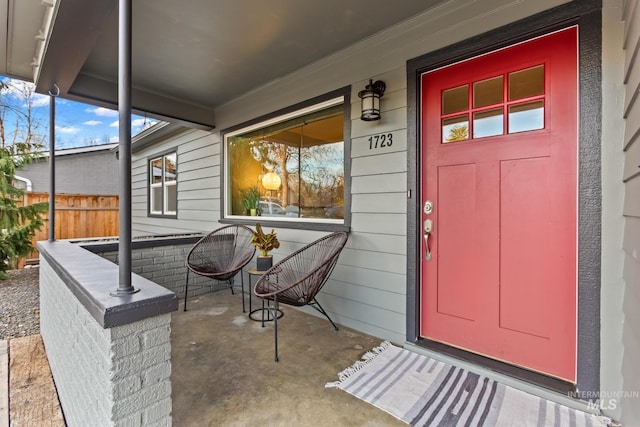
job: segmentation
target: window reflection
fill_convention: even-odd
[[[151,183],[154,184],[161,183],[162,181],[162,160],[163,159],[159,158],[151,161]]]
[[[165,156],[165,181],[175,181],[176,179],[177,166],[176,161],[176,154],[174,153]]]
[[[544,101],[536,101],[522,104],[513,105],[509,107],[509,133],[514,133],[542,129],[544,128]]]
[[[473,129],[473,137],[476,138],[494,136],[503,134],[503,112],[502,108],[479,112],[474,114]]]
[[[250,215],[246,202],[247,189],[255,189],[257,195],[256,207],[260,216],[280,218],[320,218],[343,219],[344,193],[344,104],[337,105],[227,138],[229,174],[229,206],[231,215]],[[282,182],[277,188],[265,188],[262,179],[267,173],[276,173]]]
[[[504,90],[503,85],[503,76],[500,76],[477,82],[473,84],[474,92],[474,103],[473,101],[474,108],[479,108],[502,103]]]
[[[513,133],[543,129],[545,113],[545,66],[541,64],[527,69],[509,72],[442,91],[441,96],[442,109],[441,116],[441,143],[448,143],[478,138],[483,138]],[[471,105],[469,101],[469,87],[472,88]]]
[[[509,101],[513,101],[516,100],[544,94],[544,64],[531,68],[515,72],[509,74]]]
[[[445,143],[460,141],[469,139],[469,125],[468,116],[464,115],[446,119],[442,120],[442,142]]]
[[[467,110],[469,105],[468,96],[469,89],[468,85],[463,86],[443,91],[442,98],[442,114],[445,115]]]

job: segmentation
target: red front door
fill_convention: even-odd
[[[427,235],[430,261],[423,238],[421,332],[423,337],[573,382],[576,378],[576,298],[577,28],[571,28],[424,74],[421,80],[422,101],[421,126],[423,166],[422,222],[430,221],[431,231]]]

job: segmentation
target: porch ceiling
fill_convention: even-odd
[[[397,23],[431,8],[445,0],[406,0],[399,2],[360,0],[335,0],[313,1],[286,0],[194,0],[179,2],[173,0],[135,0],[133,4],[133,106],[136,111],[149,113],[163,119],[175,119],[208,127],[214,126],[213,110],[223,104]],[[0,0],[0,15],[7,13],[6,28],[0,35],[4,39],[0,52],[5,54],[0,73],[36,82],[38,92],[47,93],[55,82],[60,88],[62,97],[113,108],[117,101],[117,43],[118,33],[116,0],[57,0],[52,8],[45,5],[55,0]],[[48,38],[42,44],[34,37],[42,30]],[[31,66],[34,56],[39,66]]]

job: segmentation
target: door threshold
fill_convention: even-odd
[[[477,358],[493,362],[497,365],[504,365],[514,370],[527,372],[527,377],[532,376],[531,380],[513,376],[490,367],[480,365],[478,360],[467,360],[413,343],[405,341],[403,347],[406,349],[467,370],[477,374],[482,375],[506,385],[541,398],[578,410],[594,414],[599,416],[601,412],[586,401],[573,397],[574,387],[569,390],[570,383],[529,371],[525,369],[511,366],[476,354],[473,359]],[[547,385],[540,385],[540,381],[536,381],[533,377],[543,377],[547,379]],[[437,346],[450,347],[436,342]],[[458,349],[454,349],[460,352],[469,353]],[[435,343],[429,340],[430,345]]]

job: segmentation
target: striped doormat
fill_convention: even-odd
[[[499,383],[491,379],[445,363],[392,345],[386,341],[364,355],[362,359],[339,374],[339,381],[326,384],[326,387],[337,387],[385,411],[408,424],[416,426],[466,426],[470,427],[485,426],[527,426],[544,427],[548,426],[603,427],[607,425],[608,419],[576,410],[532,395]]]

